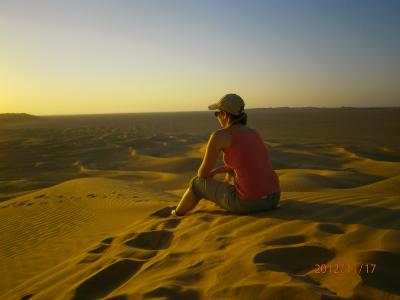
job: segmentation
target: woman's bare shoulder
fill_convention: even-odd
[[[228,128],[222,128],[213,132],[215,139],[220,146],[221,148],[225,148],[229,146],[231,142],[231,134]]]
[[[230,132],[229,128],[222,128],[217,130],[213,133],[219,138],[225,138],[230,136]]]
[[[226,140],[230,141],[231,139],[232,130],[247,131],[253,131],[257,132],[258,131],[254,129],[246,126],[241,126],[239,127],[221,128],[213,132],[212,135],[218,140]]]

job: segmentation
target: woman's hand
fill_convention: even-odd
[[[219,167],[212,169],[209,173],[206,178],[213,178],[216,174],[223,173],[231,172],[234,170],[228,167],[224,166],[223,167]]]
[[[211,170],[210,170],[208,174],[203,175],[200,177],[207,178],[213,178],[216,174],[223,173],[227,173],[234,172],[234,169],[231,168],[227,166],[223,166],[215,168]],[[199,174],[198,176],[200,176]]]
[[[225,175],[224,182],[225,182],[232,185],[236,185],[236,179],[235,174],[232,170],[232,172],[229,172],[225,173]]]
[[[217,173],[218,168],[215,168],[211,170],[208,175],[207,178],[213,178],[218,172]]]
[[[214,173],[214,175],[218,173],[227,173],[235,171],[231,168],[227,166],[221,166],[223,167],[219,167],[212,170]]]

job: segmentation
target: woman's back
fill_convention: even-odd
[[[279,179],[276,173],[273,169],[268,149],[263,142],[258,132],[245,126],[231,127],[227,128],[231,134],[231,142],[229,147],[223,150],[224,154],[224,163],[235,170],[237,184],[236,189],[239,195],[242,200],[252,200],[271,193],[280,191]]]
[[[210,135],[204,157],[196,176],[191,179],[190,183],[173,215],[183,215],[194,208],[200,199],[204,198],[214,202],[219,206],[235,213],[247,213],[271,209],[277,207],[280,197],[279,179],[272,167],[269,152],[257,131],[247,127],[247,115],[244,111],[245,103],[239,95],[230,93],[224,96],[218,102],[208,106],[209,110],[215,110],[214,114],[220,124],[221,128]],[[212,178],[215,174],[229,172],[233,169],[236,175],[236,186]],[[228,167],[214,167],[222,150],[225,163]]]

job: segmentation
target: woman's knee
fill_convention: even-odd
[[[202,179],[203,178],[199,176],[195,176],[191,178],[189,186],[190,188],[197,197],[202,198],[203,196],[202,194],[201,196],[201,191],[200,187]]]
[[[200,176],[195,176],[191,178],[189,186],[193,189],[196,184],[197,186],[197,184],[199,177]]]

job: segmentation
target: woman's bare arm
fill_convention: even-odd
[[[226,166],[221,166],[223,167],[219,167],[212,170],[211,172],[215,174],[222,173],[226,173],[234,171],[234,169],[230,167]]]

